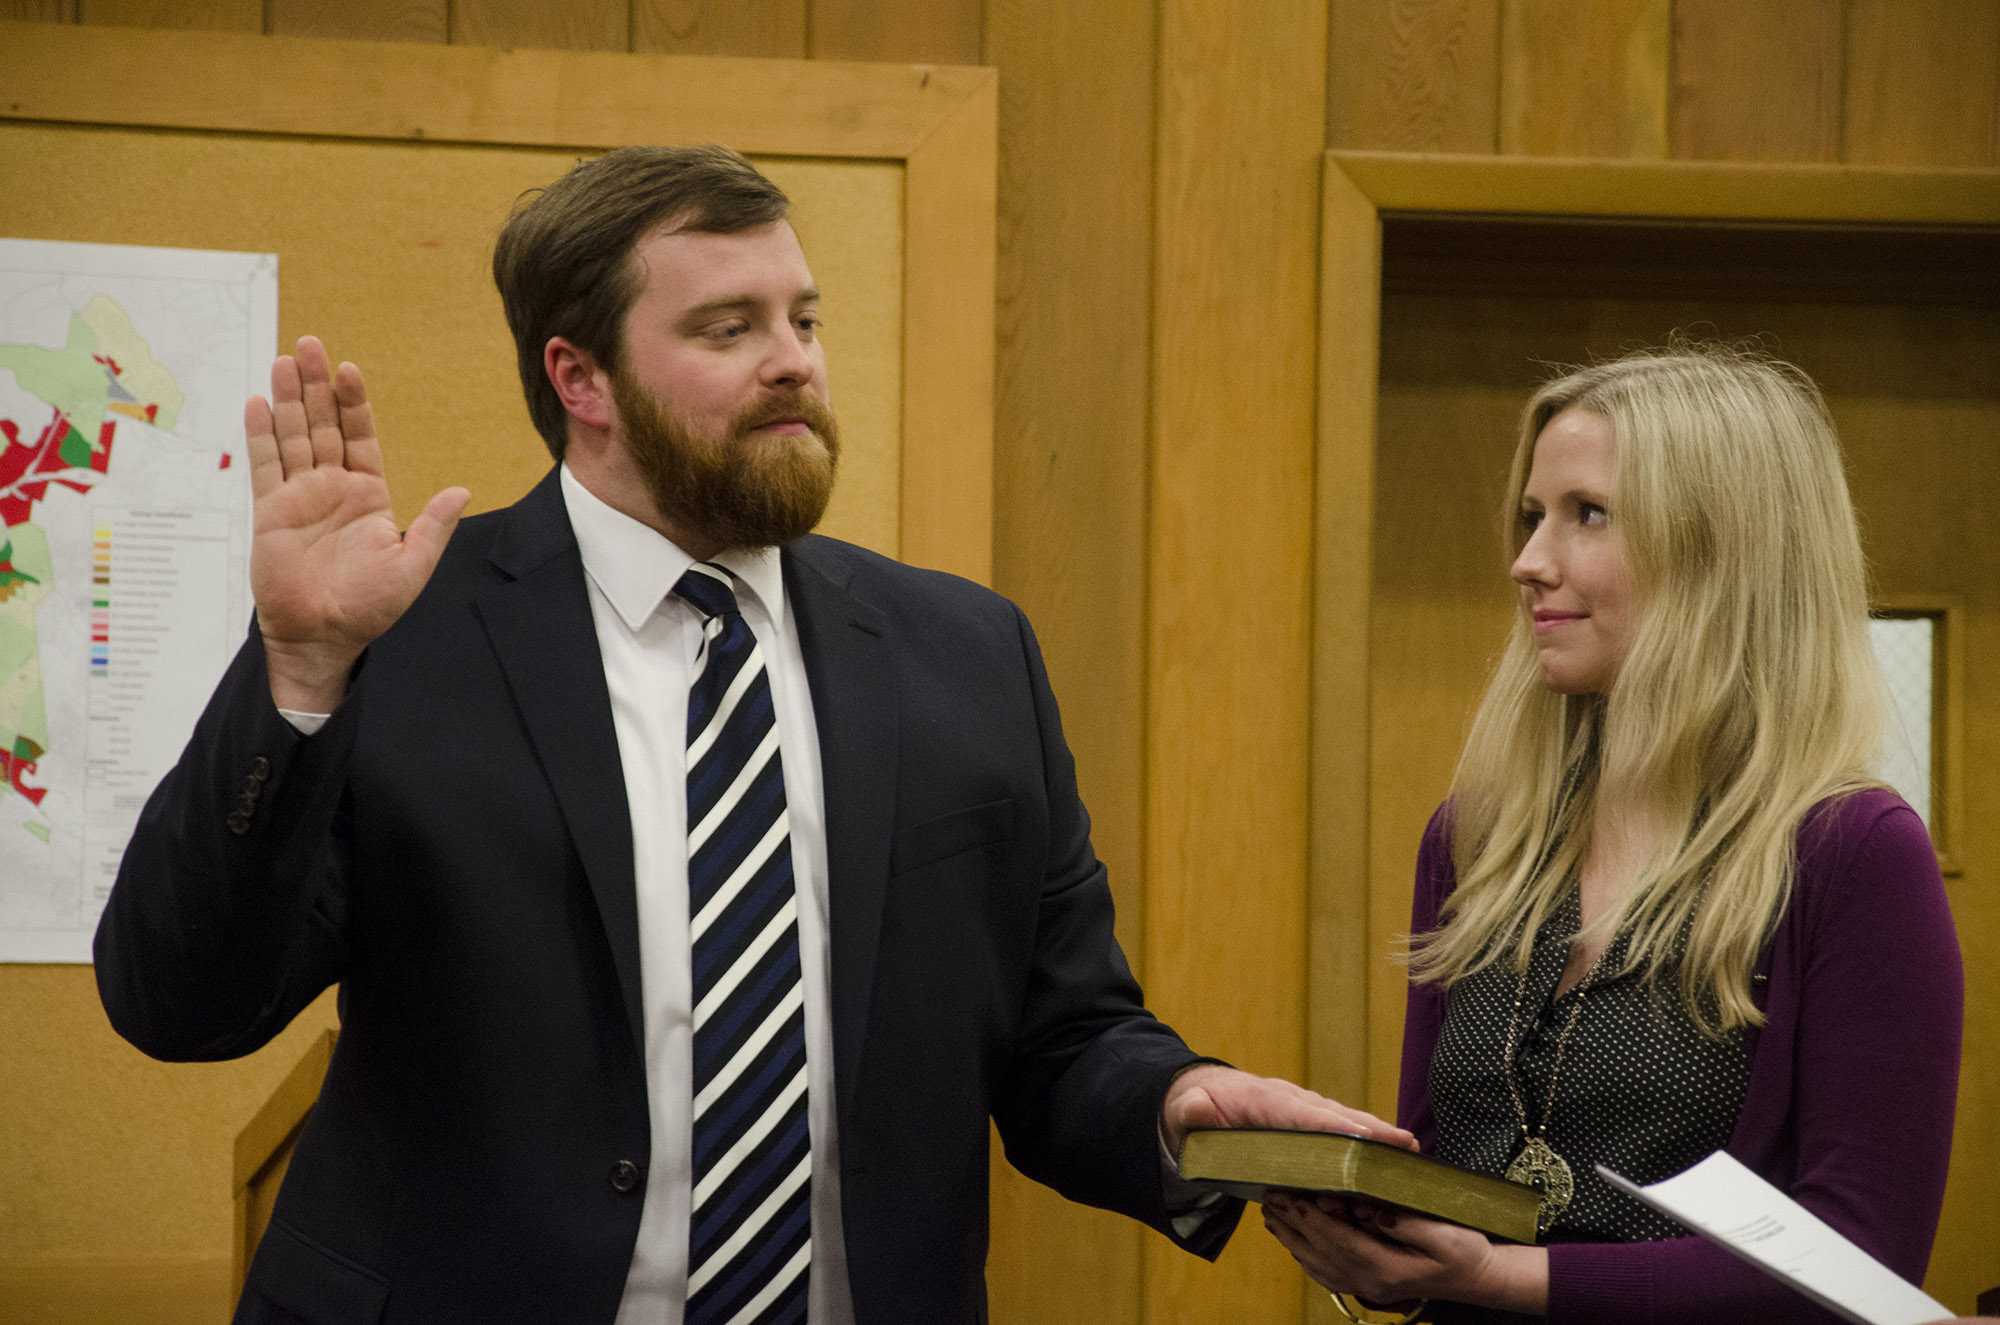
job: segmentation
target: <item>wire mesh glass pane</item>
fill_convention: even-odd
[[[1870,621],[1871,642],[1882,671],[1887,699],[1886,728],[1882,751],[1875,774],[1892,787],[1931,825],[1934,709],[1933,688],[1936,619],[1929,616],[1877,617]]]

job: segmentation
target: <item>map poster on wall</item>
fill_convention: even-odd
[[[0,962],[90,962],[93,932],[139,809],[178,753],[248,625],[251,506],[241,419],[244,397],[265,389],[276,340],[276,255],[0,240]]]

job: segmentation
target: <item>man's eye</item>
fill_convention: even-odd
[[[711,326],[705,333],[711,339],[722,341],[733,340],[747,333],[749,329],[747,322],[733,321]]]
[[[802,314],[795,320],[796,324],[801,333],[807,336],[815,336],[823,329],[824,323],[820,316],[816,314]]]

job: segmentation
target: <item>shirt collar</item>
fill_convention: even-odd
[[[630,630],[638,633],[691,565],[694,559],[659,532],[610,506],[590,491],[564,464],[559,471],[563,495],[585,571]],[[782,620],[784,607],[782,565],[777,547],[734,549],[713,558],[755,596],[773,622]]]

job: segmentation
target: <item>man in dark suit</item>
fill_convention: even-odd
[[[808,534],[824,507],[838,453],[812,279],[775,186],[724,149],[626,149],[579,167],[515,212],[494,258],[531,408],[559,466],[516,506],[459,523],[465,490],[445,490],[399,535],[361,375],[306,337],[246,411],[257,514],[252,559],[257,625],[140,821],[97,936],[99,988],[121,1034],[164,1059],[215,1059],[253,1052],[331,982],[341,984],[342,1036],[238,1309],[242,1320],[965,1321],[983,1320],[989,1115],[1018,1167],[1073,1198],[1135,1216],[1203,1255],[1218,1252],[1239,1210],[1181,1189],[1166,1156],[1188,1126],[1258,1123],[1407,1135],[1299,1088],[1202,1061],[1148,1013],[1112,935],[1111,905],[1033,634],[1014,606],[982,588]]]

